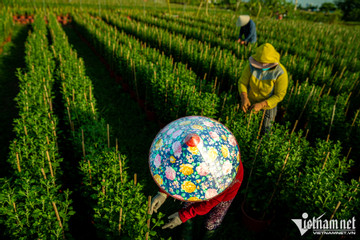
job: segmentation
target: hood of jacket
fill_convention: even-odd
[[[267,64],[277,63],[277,65],[280,61],[280,55],[270,43],[266,43],[261,45],[255,50],[255,52],[252,56],[253,59],[260,63]]]

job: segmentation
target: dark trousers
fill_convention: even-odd
[[[262,129],[261,130],[261,134],[264,135],[266,133],[270,132],[271,126],[273,121],[275,121],[275,119],[277,112],[277,106],[271,109],[265,110],[265,115],[263,121]]]

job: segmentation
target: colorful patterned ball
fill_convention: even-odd
[[[157,185],[173,197],[182,201],[194,202],[208,200],[217,196],[227,189],[236,177],[240,160],[240,151],[236,140],[232,133],[222,124],[210,118],[197,116],[190,116],[178,119],[170,123],[166,126],[158,133],[153,142],[150,149],[149,160],[151,173]]]

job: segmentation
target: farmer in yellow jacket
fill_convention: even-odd
[[[265,43],[257,48],[254,53],[249,59],[249,63],[243,72],[238,85],[242,103],[241,107],[245,114],[248,109],[257,112],[264,108],[265,114],[263,122],[262,134],[269,131],[271,126],[271,122],[274,121],[277,111],[277,104],[282,101],[287,92],[288,80],[288,75],[286,69],[280,62],[280,55],[271,44]]]

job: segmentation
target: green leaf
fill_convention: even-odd
[[[69,215],[71,216],[75,214],[77,212],[73,211],[69,211],[68,214]]]

